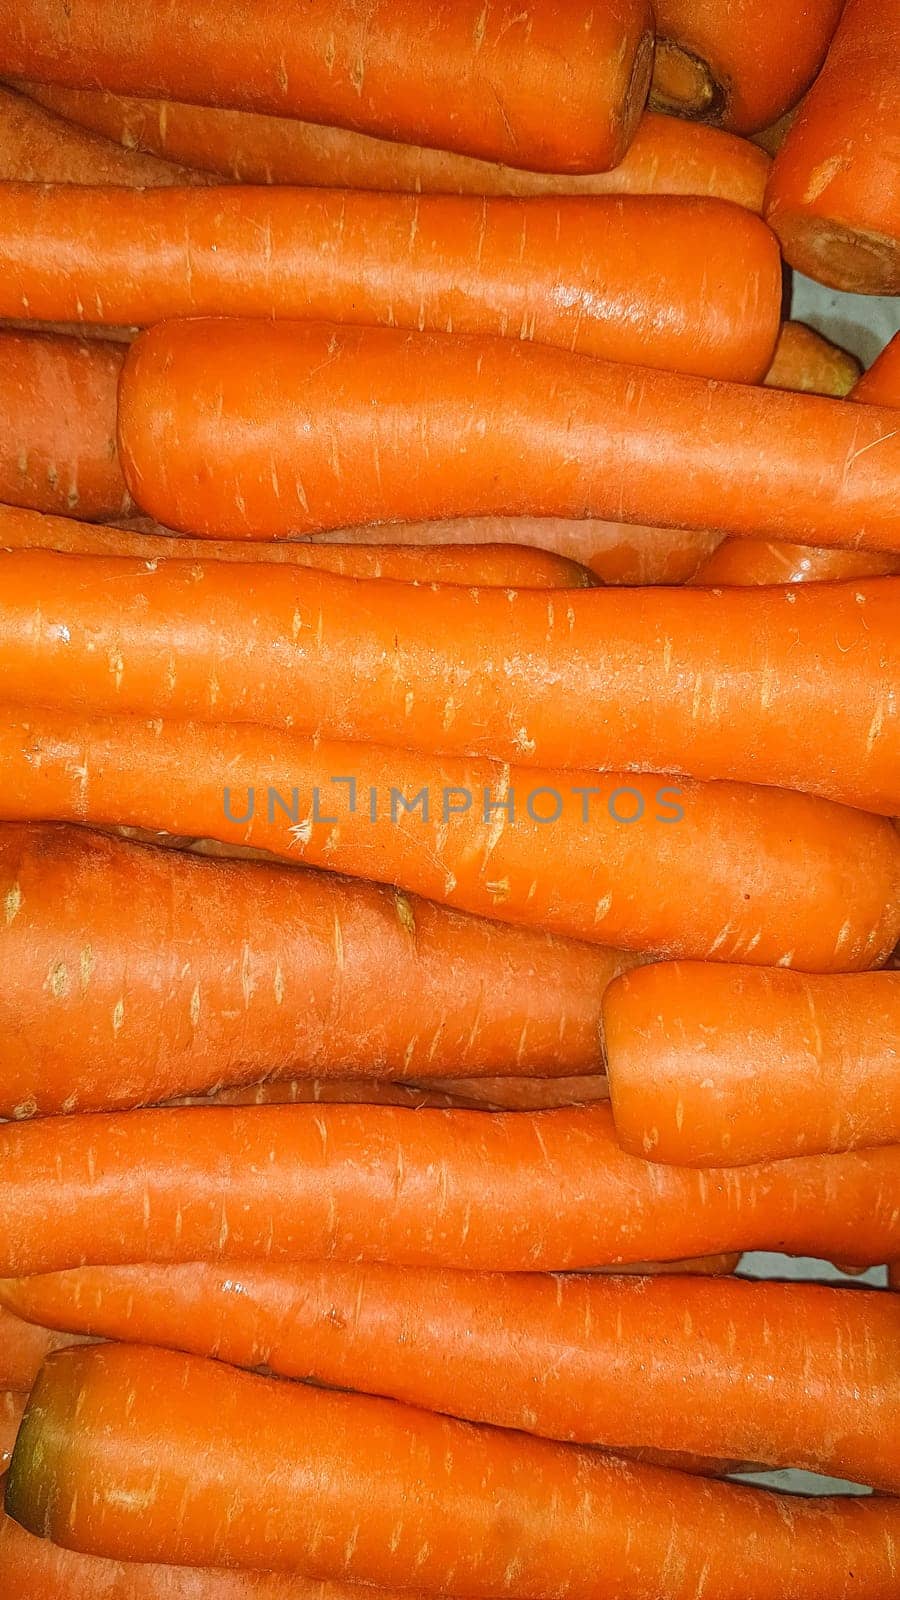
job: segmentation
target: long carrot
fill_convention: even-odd
[[[900,972],[822,977],[778,970],[694,963],[664,963],[616,983],[602,1006],[609,1075],[617,1132],[625,1148],[654,1161],[709,1167],[900,1142]]]
[[[110,517],[126,512],[131,504],[118,462],[116,444],[116,397],[125,348],[112,343],[4,331],[0,333],[0,499],[13,505],[88,518]]]
[[[274,864],[209,861],[179,851],[161,851],[76,829],[0,826],[0,896],[7,910],[0,927],[0,1115],[7,1117],[121,1107],[254,1083],[266,1077],[406,1078],[599,1072],[600,999],[607,982],[634,962],[617,952],[461,915],[378,886]],[[391,973],[391,1003],[383,1005],[385,973]]]
[[[73,1342],[72,1336],[35,1325],[29,1320],[23,1320],[0,1305],[0,1391],[25,1394],[31,1387],[43,1362],[48,1354]]]
[[[498,0],[457,0],[451,10],[436,12],[418,0],[336,8],[325,0],[308,0],[301,12],[288,0],[194,0],[189,15],[176,8],[169,14],[134,0],[2,0],[5,75],[293,116],[540,170],[589,173],[616,166],[627,150],[645,103],[652,67],[652,9],[648,0],[611,0],[601,8],[582,0],[546,5],[527,0],[514,15]]]
[[[70,123],[35,104],[32,100],[0,85],[0,180],[43,183],[138,185],[155,186],[209,181],[168,162],[139,151],[126,151],[118,144]]]
[[[822,72],[800,108],[795,121],[774,163],[767,190],[766,214],[791,265],[833,288],[863,293],[889,295],[900,293],[900,201],[897,189],[897,151],[900,132],[900,14],[894,0],[848,0]]]
[[[21,86],[35,101],[77,124],[124,145],[248,184],[269,183],[424,193],[463,193],[487,195],[677,194],[719,197],[760,212],[769,163],[763,150],[724,132],[653,113],[644,114],[621,161],[609,171],[590,174],[560,174],[529,172],[441,150],[377,139],[345,129],[259,114],[30,83]]]
[[[880,965],[900,940],[900,837],[891,822],[805,795],[733,784],[673,783],[671,779],[507,769],[491,762],[435,760],[361,745],[319,744],[247,725],[237,728],[124,720],[93,724],[35,713],[19,721],[7,708],[0,722],[1,807],[8,820],[53,820],[135,826],[265,848],[283,857],[370,879],[374,873],[408,891],[501,921],[527,924],[600,943],[673,956],[795,966],[803,970],[848,971]]]
[[[138,504],[164,524],[205,535],[270,538],[365,522],[478,515],[595,516],[755,535],[776,533],[806,543],[860,545],[900,551],[895,489],[900,475],[900,432],[894,411],[739,385],[714,385],[697,378],[598,361],[513,340],[409,334],[398,330],[199,319],[152,328],[130,348],[120,389],[119,432],[126,474]]]
[[[419,1585],[438,1593],[455,1586],[470,1596],[645,1599],[665,1577],[667,1600],[820,1600],[824,1592],[833,1600],[892,1600],[900,1506],[893,1498],[788,1503],[770,1494],[606,1458],[600,1453],[436,1416],[383,1400],[279,1383],[172,1352],[113,1346],[91,1352],[58,1354],[45,1368],[26,1413],[8,1478],[6,1509],[29,1529],[102,1556],[203,1563],[216,1558],[244,1568],[263,1564],[318,1577]]]
[[[698,588],[569,591],[427,588],[345,578],[304,568],[75,556],[33,550],[0,554],[0,680],[9,703],[45,705],[92,717],[126,714],[289,728],[312,737],[367,742],[449,756],[489,755],[523,766],[676,773],[793,788],[887,815],[900,813],[900,581],[712,591]]]
[[[781,266],[776,240],[757,216],[723,201],[680,197],[496,198],[368,193],[335,189],[195,188],[133,190],[11,184],[0,187],[0,315],[50,320],[145,325],[178,316],[278,317],[502,335],[616,360],[740,381],[760,379],[771,361],[780,322]]]
[[[180,1267],[90,1268],[0,1284],[0,1300],[14,1311],[79,1333],[175,1349],[293,1378],[395,1399],[425,1409],[556,1439],[619,1450],[643,1448],[806,1468],[900,1494],[900,1404],[896,1381],[900,1304],[876,1290],[850,1294],[840,1288],[695,1277],[569,1277],[464,1273],[314,1264],[276,1269],[244,1262],[226,1267],[195,1263]]]
[[[813,80],[823,60],[841,13],[843,0],[785,0],[774,19],[768,0],[743,0],[736,6],[729,0],[656,0],[657,40],[651,103],[660,109],[703,120],[743,133],[753,133],[766,128],[795,106]]]

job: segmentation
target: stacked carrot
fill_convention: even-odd
[[[109,0],[0,0],[0,1475],[0,1591],[50,1600],[779,1600],[895,1600],[900,1590],[900,1298],[881,1287],[742,1280],[743,1251],[809,1256],[857,1273],[900,1260],[900,335],[869,369],[784,313],[783,258],[833,286],[889,294],[900,289],[900,163],[892,5],[878,0],[785,0],[775,29],[761,0],[359,2],[204,0],[164,7]],[[796,1467],[875,1492],[788,1498],[729,1479]]]

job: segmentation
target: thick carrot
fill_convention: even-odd
[[[586,1600],[644,1600],[665,1576],[667,1600],[818,1600],[891,1599],[896,1592],[895,1542],[900,1531],[900,1503],[889,1497],[802,1502],[612,1459],[594,1451],[440,1417],[382,1400],[281,1383],[173,1352],[112,1345],[91,1352],[58,1354],[46,1366],[26,1413],[8,1478],[6,1509],[26,1527],[100,1556],[203,1563],[216,1558],[244,1568],[263,1564],[318,1577],[419,1585],[439,1594],[454,1586],[468,1595],[530,1600],[551,1594]]]
[[[178,316],[234,316],[294,318],[498,335],[562,347],[604,358],[740,381],[760,379],[771,361],[781,317],[781,263],[775,239],[758,217],[722,201],[687,197],[491,198],[370,193],[337,189],[195,188],[133,190],[12,184],[0,186],[0,315],[48,320],[145,325]]]
[[[773,360],[765,380],[766,384],[773,387],[841,398],[846,396],[860,377],[861,365],[855,357],[804,323],[790,320],[783,324]],[[893,404],[892,397],[886,397],[884,403]]]
[[[900,473],[900,428],[894,411],[739,385],[715,385],[697,378],[598,361],[521,342],[303,324],[199,320],[160,326],[142,335],[129,350],[120,391],[120,444],[131,489],[143,510],[170,526],[205,535],[271,538],[364,522],[478,515],[595,516],[753,535],[778,534],[804,543],[858,545],[900,551],[895,489]]]
[[[651,1160],[710,1167],[900,1142],[900,972],[829,976],[699,963],[664,963],[616,983],[603,1002],[604,1032],[616,1128],[624,1147]]]
[[[657,108],[720,125],[745,134],[765,129],[794,107],[813,80],[823,60],[841,13],[843,0],[787,0],[779,6],[776,23],[768,0],[743,0],[736,6],[729,0],[656,0],[657,42],[651,101]]]
[[[897,157],[900,120],[900,13],[894,0],[848,0],[821,74],[799,109],[796,119],[774,163],[767,190],[766,214],[791,265],[833,288],[863,293],[888,295],[900,293],[900,200],[897,183]]]
[[[72,1336],[49,1330],[17,1317],[0,1305],[0,1390],[16,1393],[26,1393],[31,1387],[44,1360],[48,1354],[73,1342]]]
[[[591,174],[559,174],[530,172],[441,150],[377,139],[345,129],[259,114],[30,83],[21,87],[37,102],[73,122],[124,145],[248,184],[270,183],[400,192],[498,195],[677,194],[719,197],[760,212],[769,163],[764,153],[749,143],[718,130],[651,113],[644,114],[621,161],[609,171]]]
[[[900,940],[900,836],[890,821],[789,791],[730,784],[673,783],[671,779],[510,769],[488,761],[451,762],[361,745],[319,744],[263,729],[119,720],[92,724],[35,712],[20,721],[7,709],[0,721],[1,808],[9,820],[67,820],[104,826],[124,824],[269,849],[278,856],[369,879],[374,873],[405,890],[500,921],[530,925],[607,945],[680,957],[787,965],[805,970],[848,971],[880,965]]]
[[[120,145],[72,124],[10,89],[0,86],[0,180],[21,182],[137,186],[157,186],[209,181],[152,155],[123,150]]]
[[[841,1288],[696,1277],[568,1277],[415,1271],[402,1268],[306,1265],[275,1269],[246,1262],[226,1267],[204,1264],[85,1269],[0,1284],[1,1301],[15,1312],[79,1333],[175,1349],[292,1378],[395,1399],[425,1409],[561,1440],[614,1449],[642,1448],[805,1468],[900,1494],[900,1433],[896,1376],[900,1330],[900,1303],[876,1290],[850,1294]]]
[[[434,11],[417,0],[336,8],[325,0],[308,0],[299,14],[291,0],[194,0],[190,12],[111,0],[3,0],[4,74],[60,84],[274,113],[547,171],[590,172],[612,168],[623,158],[645,105],[652,68],[653,22],[650,0],[611,0],[599,8],[585,0],[544,4],[529,0],[513,15],[500,0],[458,0],[451,9]]]
[[[634,962],[617,952],[462,915],[378,886],[269,863],[207,861],[185,852],[156,850],[78,829],[0,826],[0,896],[7,910],[0,931],[0,1115],[18,1117],[134,1105],[257,1082],[265,1077],[410,1078],[541,1073],[566,1076],[600,1071],[600,999],[607,982]],[[385,972],[391,973],[391,1003],[383,1005]]]
[[[94,718],[124,714],[225,723],[255,722],[319,738],[367,742],[449,756],[488,755],[523,766],[670,773],[794,788],[885,815],[900,813],[900,580],[784,588],[588,590],[557,592],[397,584],[351,579],[297,567],[73,556],[33,550],[0,554],[0,681],[10,704],[41,704]]]
[[[131,504],[118,462],[116,444],[117,389],[125,353],[124,345],[56,336],[2,331],[0,337],[0,499],[13,505],[88,518],[112,517],[127,511]]]

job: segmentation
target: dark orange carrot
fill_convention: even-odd
[[[900,1404],[896,1380],[900,1303],[874,1289],[851,1295],[841,1288],[696,1277],[570,1277],[411,1271],[402,1268],[306,1265],[276,1269],[242,1262],[227,1266],[91,1268],[0,1283],[0,1301],[15,1312],[72,1332],[170,1348],[288,1377],[400,1400],[410,1405],[555,1439],[621,1450],[639,1448],[806,1468],[900,1494]]]
[[[900,940],[900,836],[888,820],[787,791],[731,784],[673,783],[670,778],[510,770],[490,761],[442,761],[361,745],[319,744],[264,729],[119,720],[93,724],[35,712],[19,720],[7,707],[0,721],[1,806],[8,820],[66,820],[105,826],[123,824],[268,849],[274,854],[363,878],[377,874],[405,890],[500,921],[526,924],[613,946],[685,958],[731,960],[831,972],[879,966]]]
[[[73,1337],[35,1325],[16,1316],[0,1305],[0,1390],[15,1393],[28,1393],[44,1360],[49,1353],[73,1342]]]
[[[652,1160],[697,1166],[736,1165],[797,1155],[900,1143],[900,971],[824,977],[785,971],[698,963],[663,963],[615,983],[603,1002],[604,1032],[616,1129],[625,1148]]]
[[[157,186],[208,182],[204,176],[190,174],[183,168],[139,151],[124,151],[120,145],[70,123],[10,89],[0,86],[0,181],[135,186]]]
[[[333,189],[213,187],[144,190],[12,184],[0,186],[0,316],[145,325],[178,316],[279,317],[504,336],[610,359],[743,382],[761,379],[769,366],[780,326],[781,260],[774,237],[757,216],[722,201],[689,197],[491,198],[370,193]]]
[[[128,354],[120,395],[120,445],[131,490],[143,509],[165,524],[205,536],[272,538],[365,522],[480,515],[592,516],[831,544],[900,550],[895,488],[900,474],[900,432],[894,411],[739,385],[714,385],[696,378],[609,363],[512,340],[408,334],[398,330],[198,319],[156,327],[137,340]]]
[[[767,188],[766,214],[791,265],[835,289],[892,296],[900,293],[900,202],[897,185],[897,150],[900,133],[900,13],[894,0],[848,0],[821,75],[805,99],[774,163]]]

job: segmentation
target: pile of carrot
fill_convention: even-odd
[[[900,47],[895,0],[744,0],[453,0],[184,0],[0,0],[0,1593],[42,1600],[579,1600],[898,1600],[900,1564],[900,325],[868,367],[803,320],[786,268],[869,297],[900,294]]]

